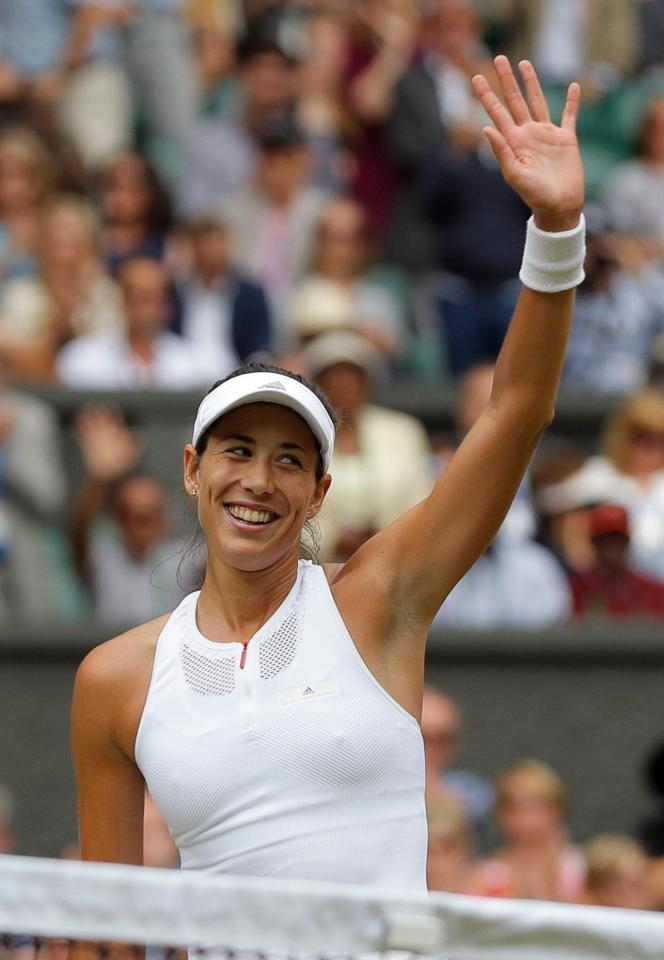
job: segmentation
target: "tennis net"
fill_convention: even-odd
[[[143,956],[142,951],[118,952],[118,945],[148,946],[147,958],[194,957],[262,960],[266,958],[350,958],[394,952],[453,960],[661,960],[664,956],[664,916],[653,913],[524,901],[496,900],[443,894],[395,893],[367,888],[277,881],[143,868],[5,856],[0,858],[0,929],[5,960],[67,960],[70,944],[85,944],[86,956],[106,957]]]

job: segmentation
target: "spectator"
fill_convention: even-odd
[[[196,563],[191,552],[183,562],[184,540],[171,533],[166,511],[166,493],[159,481],[136,468],[140,453],[140,440],[127,428],[119,414],[106,409],[89,409],[78,415],[76,433],[83,457],[86,476],[73,504],[72,539],[77,570],[90,595],[95,616],[107,622],[133,623],[160,615],[174,608],[186,593],[195,588],[197,579]]]
[[[548,766],[536,760],[522,760],[500,777],[497,787],[497,823],[505,844],[478,865],[469,892],[485,896],[577,902],[582,898],[585,868],[582,853],[569,843],[564,819],[565,791],[559,776]]]
[[[648,104],[638,137],[637,156],[619,166],[607,180],[602,199],[613,228],[632,237],[638,243],[642,257],[661,261],[664,256],[664,96],[655,96]]]
[[[316,337],[304,350],[302,357],[308,375],[315,379],[340,417],[332,468],[335,480],[319,516],[324,558],[341,562],[347,560],[365,541],[427,495],[431,489],[428,443],[424,429],[413,417],[369,403],[373,376],[380,363],[380,354],[367,340],[347,330]]]
[[[507,51],[513,62],[530,56],[545,83],[566,86],[571,80],[583,80],[583,88],[587,95],[600,94],[630,72],[637,54],[637,23],[634,5],[620,0],[589,0],[564,6],[555,0],[492,0],[493,14],[503,21],[509,42]]]
[[[124,263],[118,277],[123,299],[125,325],[122,331],[105,331],[76,338],[61,349],[56,360],[56,374],[65,385],[78,389],[151,389],[178,390],[199,388],[216,377],[216,356],[208,356],[168,329],[172,311],[170,276],[164,267],[156,261],[145,259],[133,259]]]
[[[36,272],[35,251],[38,233],[39,208],[53,188],[53,161],[43,142],[30,130],[21,128],[9,128],[0,133],[0,280],[17,276],[31,275]]]
[[[11,387],[8,359],[0,353],[0,618],[31,622],[50,620],[78,613],[70,565],[58,525],[64,509],[66,495],[64,466],[60,445],[60,437],[55,414],[47,404]],[[37,451],[38,469],[25,469]]]
[[[538,525],[537,540],[549,549],[568,573],[587,569],[594,563],[594,551],[588,533],[588,513],[591,507],[604,498],[605,492],[602,485],[587,482],[582,471],[586,458],[575,447],[565,445],[538,456],[531,470],[530,482],[537,511]]]
[[[650,387],[625,398],[609,417],[603,434],[601,455],[588,459],[575,481],[594,491],[594,503],[615,502],[625,506],[629,515],[631,534],[630,542],[632,561],[640,570],[659,579],[664,579],[664,393]]]
[[[47,202],[38,221],[39,232],[36,247],[40,274],[34,277],[21,277],[10,280],[0,289],[0,334],[16,375],[26,379],[48,381],[53,377],[55,357],[59,348],[71,338],[103,330],[119,330],[122,325],[122,309],[119,291],[116,285],[105,273],[99,257],[99,230],[94,212],[87,202],[75,196],[60,195]]]
[[[435,0],[422,24],[421,53],[401,76],[396,86],[388,128],[389,148],[399,179],[389,234],[387,250],[390,260],[417,272],[433,268],[439,260],[439,242],[421,195],[421,183],[424,172],[433,159],[442,152],[473,152],[482,140],[482,127],[487,119],[473,94],[470,81],[474,73],[483,73],[490,79],[494,73],[488,52],[482,42],[480,21],[476,5],[464,0]]]
[[[288,114],[268,119],[260,131],[258,164],[255,182],[222,205],[221,213],[227,218],[233,232],[237,260],[241,269],[261,283],[267,293],[278,323],[280,339],[287,340],[289,332],[286,310],[294,283],[303,275],[311,258],[315,228],[328,194],[309,184],[311,157],[301,130]]]
[[[486,845],[494,799],[494,790],[483,777],[468,769],[454,767],[453,763],[459,754],[462,743],[462,721],[458,705],[449,697],[434,688],[426,687],[424,691],[421,721],[421,727],[424,743],[427,787],[433,796],[444,797],[448,802],[461,807],[467,817],[476,842],[481,847]]]
[[[210,357],[216,356],[216,377],[220,379],[240,364],[263,359],[272,352],[272,334],[270,312],[263,289],[237,272],[232,265],[231,242],[227,227],[219,220],[209,217],[191,221],[185,229],[191,253],[191,273],[178,284],[177,292],[180,309],[174,329],[202,353]]]
[[[126,260],[139,257],[161,260],[165,256],[167,234],[171,223],[169,200],[155,170],[139,153],[126,151],[111,158],[101,171],[99,188],[103,225],[102,247],[108,269],[115,275]]]
[[[254,177],[257,162],[255,138],[271,118],[292,110],[296,92],[297,62],[275,37],[266,36],[249,29],[238,50],[240,93],[240,108],[232,119],[199,117],[190,137],[188,156],[177,191],[179,209],[187,217],[203,215],[230,200],[235,193],[248,187]]]
[[[634,275],[621,266],[616,238],[604,233],[589,232],[585,268],[587,276],[577,292],[573,326],[565,362],[564,384],[569,390],[621,394],[641,388],[647,382],[653,345],[658,334],[664,331],[664,277],[651,267]]]
[[[499,533],[494,541],[449,594],[433,622],[438,626],[448,628],[498,629],[502,628],[541,629],[569,620],[572,609],[572,600],[564,572],[554,557],[544,546],[529,539],[514,540]]]
[[[2,101],[25,101],[50,106],[56,101],[61,91],[64,79],[62,68],[69,40],[72,23],[72,10],[66,0],[5,0],[0,7],[0,92]]]
[[[582,620],[602,619],[621,620],[631,618],[664,619],[664,584],[631,570],[628,559],[630,532],[627,513],[622,506],[607,504],[594,508],[589,514],[589,534],[595,550],[596,562],[590,569],[573,575],[572,582],[576,618]]]
[[[443,795],[429,791],[426,796],[427,821],[428,827],[427,888],[431,891],[443,891],[453,893],[463,893],[468,885],[472,874],[471,855],[473,847],[471,827],[465,812],[459,805]]]
[[[352,175],[352,160],[347,146],[358,129],[345,95],[344,76],[350,37],[346,24],[341,17],[322,11],[313,15],[308,22],[302,60],[298,68],[298,91],[296,115],[312,151],[312,182],[323,189],[335,192],[344,189]]]
[[[123,36],[133,16],[133,6],[123,0],[116,0],[112,3],[100,3],[96,0],[77,0],[73,5],[68,43],[61,54],[59,66],[62,87],[57,106],[57,119],[88,169],[96,170],[115,154],[130,147],[133,134],[134,98],[123,56]]]
[[[368,339],[387,356],[394,357],[403,352],[406,330],[406,325],[401,306],[395,295],[373,278],[370,270],[366,216],[359,204],[350,198],[339,197],[329,201],[320,213],[312,258],[312,274],[298,285],[295,291],[292,308],[293,321],[300,336],[306,337],[323,331],[324,317],[331,326],[351,326]],[[312,309],[314,300],[319,296],[328,303],[339,303],[338,312],[327,309],[323,315]]]
[[[384,238],[396,185],[387,147],[387,124],[392,108],[397,83],[412,55],[417,37],[417,22],[415,6],[412,0],[358,0],[352,6],[352,35],[345,72],[345,90],[356,128],[350,144],[353,163],[349,189],[367,212],[371,236],[377,244]]]
[[[185,0],[134,0],[128,5],[131,13],[124,32],[126,60],[142,117],[148,150],[164,181],[173,187],[178,183],[186,162],[187,147],[195,121],[197,98],[195,74],[190,34],[183,20]]]
[[[649,863],[646,855],[640,846],[633,838],[618,834],[602,834],[592,839],[585,847],[585,855],[587,867],[585,882],[585,901],[591,904],[610,907],[647,910],[652,908],[652,899],[648,884]]]

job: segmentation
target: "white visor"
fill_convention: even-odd
[[[224,414],[240,406],[256,402],[273,403],[288,407],[301,416],[310,428],[319,445],[324,471],[328,472],[334,450],[335,432],[333,421],[322,403],[312,390],[291,377],[269,372],[261,373],[256,372],[238,375],[222,383],[204,397],[198,409],[193,430],[192,443],[195,447],[207,429]]]

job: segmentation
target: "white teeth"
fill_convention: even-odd
[[[243,521],[253,523],[264,524],[270,521],[273,517],[273,513],[266,511],[258,511],[240,506],[232,505],[227,508],[232,516]]]

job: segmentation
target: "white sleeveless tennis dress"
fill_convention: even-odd
[[[424,801],[424,752],[419,725],[379,684],[362,660],[342,620],[322,568],[302,560],[294,586],[277,611],[247,643],[216,643],[203,638],[196,626],[197,592],[186,597],[167,621],[158,639],[152,676],[136,740],[136,761],[179,849],[183,868],[255,876],[425,889],[427,835]]]

